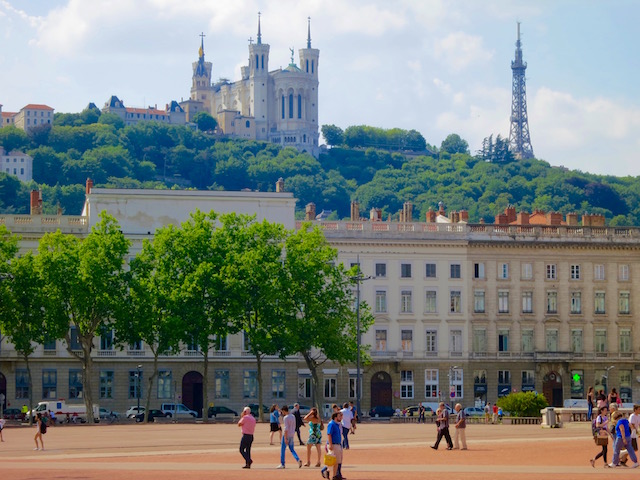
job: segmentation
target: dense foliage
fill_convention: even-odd
[[[127,127],[115,114],[102,114],[92,107],[78,114],[56,114],[53,126],[26,133],[13,127],[0,128],[0,143],[7,149],[24,149],[34,158],[34,182],[25,185],[13,177],[0,173],[0,213],[28,213],[28,190],[42,189],[45,213],[55,214],[60,206],[66,214],[79,214],[84,200],[84,182],[91,176],[96,186],[115,188],[182,188],[273,191],[278,178],[284,178],[286,187],[298,200],[298,216],[302,216],[306,203],[315,202],[317,211],[331,210],[335,219],[348,217],[350,200],[358,200],[363,217],[372,208],[382,208],[384,217],[395,215],[406,201],[414,202],[414,220],[423,220],[427,210],[443,201],[447,210],[468,210],[470,222],[491,221],[509,204],[526,211],[536,210],[603,214],[610,225],[640,225],[640,185],[636,178],[596,175],[554,167],[541,160],[515,160],[509,153],[505,138],[488,136],[475,156],[469,153],[468,143],[457,134],[450,134],[438,148],[428,144],[419,132],[363,126],[348,127],[345,131],[334,125],[322,125],[322,133],[330,147],[316,159],[306,153],[269,143],[225,138],[188,127],[149,122]]]
[[[510,412],[511,416],[518,417],[538,417],[541,415],[540,411],[548,406],[548,403],[544,395],[533,392],[516,392],[500,398],[498,399],[497,404],[500,407],[506,412]]]

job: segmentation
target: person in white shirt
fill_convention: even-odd
[[[633,413],[630,415],[629,420],[631,435],[633,449],[637,452],[638,450],[637,439],[638,435],[638,431],[640,428],[640,404],[635,404],[633,408]]]
[[[286,448],[288,447],[297,463],[300,469],[302,466],[302,462],[294,449],[294,441],[296,422],[294,415],[289,412],[288,408],[285,404],[281,409],[282,413],[285,417],[283,423],[284,427],[283,436],[281,444],[281,460],[280,465],[276,468],[281,469],[285,469],[285,456]]]
[[[341,423],[343,436],[342,441],[342,446],[344,450],[349,449],[348,435],[352,427],[353,413],[349,407],[349,403],[345,402],[341,411],[342,415]]]

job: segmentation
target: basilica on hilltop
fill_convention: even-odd
[[[274,142],[282,146],[291,146],[315,156],[319,156],[318,97],[318,86],[319,50],[311,47],[310,18],[308,22],[308,35],[305,48],[299,49],[299,66],[294,62],[294,49],[291,49],[291,63],[285,69],[269,70],[270,45],[263,43],[259,15],[256,41],[249,40],[249,57],[247,66],[241,67],[241,79],[232,82],[225,79],[212,82],[212,62],[205,61],[204,44],[204,34],[199,49],[198,61],[194,62],[190,99],[180,103],[186,114],[187,121],[191,121],[197,112],[204,111],[215,117],[223,133],[234,137]]]

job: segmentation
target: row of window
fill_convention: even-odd
[[[17,170],[18,170],[17,168],[13,168],[13,175],[18,175]],[[24,175],[24,168],[20,168],[20,175]],[[11,174],[10,168],[6,168],[6,173],[7,173]]]
[[[286,99],[288,98],[288,118],[294,118],[294,94],[289,94],[287,98],[283,95],[281,98],[281,111],[282,119],[285,119],[285,109]],[[297,94],[297,118],[300,119],[302,118],[302,98],[301,94]]]
[[[129,113],[125,116],[128,118],[147,119],[147,115],[149,120],[153,120],[154,118],[154,114],[146,114],[142,114],[142,118],[140,113]],[[161,115],[155,114],[155,119],[158,120],[165,120],[167,119],[166,115]]]
[[[40,122],[40,124],[50,124],[51,122],[50,120],[46,120],[46,122],[43,118]],[[27,125],[31,125],[31,119],[27,119],[26,122]],[[36,119],[33,120],[33,125],[37,125],[38,124],[38,120]]]
[[[8,164],[11,163],[11,159],[7,157],[4,163]],[[13,158],[13,163],[17,163],[18,161],[18,159],[17,158]],[[24,157],[21,157],[20,159],[20,163],[24,163]]]
[[[582,297],[582,291],[570,291],[569,314],[583,314]],[[607,313],[606,304],[606,292],[602,291],[595,291],[594,296],[593,313],[597,315],[603,315]],[[545,313],[550,314],[558,314],[558,292],[554,290],[550,290],[546,292],[546,306]],[[521,294],[521,312],[524,314],[530,314],[534,313],[533,291],[523,291]],[[626,291],[618,292],[618,314],[625,315],[630,315],[630,292]],[[510,313],[510,292],[507,290],[498,290],[498,313]],[[474,313],[485,313],[485,290],[474,290]]]
[[[583,280],[583,270],[581,264],[571,264],[569,267],[569,280]],[[523,280],[533,280],[533,263],[522,263],[521,266],[520,278]],[[506,280],[510,278],[510,263],[499,263],[497,270],[497,278],[501,280]],[[545,280],[558,280],[558,269],[557,264],[545,264]],[[594,267],[593,279],[599,281],[606,280],[606,269],[604,264],[595,264]],[[461,279],[461,263],[449,263],[449,279]],[[485,263],[473,263],[473,279],[485,279]],[[412,278],[412,263],[406,262],[400,262],[400,278]],[[618,279],[621,281],[628,281],[630,277],[629,268],[629,264],[622,264],[618,266]],[[426,263],[424,273],[425,278],[437,278],[437,263]],[[379,278],[383,278],[387,277],[387,263],[375,263],[375,277]],[[357,263],[351,263],[352,268]]]
[[[438,313],[437,290],[426,290],[424,300],[424,313],[429,314],[434,313]],[[412,290],[406,290],[402,289],[400,297],[400,313],[414,313],[413,302],[413,294]],[[462,295],[460,290],[449,290],[449,300],[448,311],[451,313],[462,313]],[[375,313],[388,313],[387,290],[375,290]]]
[[[619,328],[618,333],[618,354],[631,354],[633,350],[631,328]],[[596,354],[604,354],[608,352],[608,330],[604,328],[595,328],[594,333],[594,340],[593,349]],[[484,353],[488,352],[487,333],[485,328],[474,328],[473,333],[473,353]],[[520,352],[525,353],[533,353],[535,350],[534,328],[525,328],[521,330],[520,343]],[[509,328],[502,328],[497,330],[497,352],[508,352],[513,351],[510,340],[511,334]],[[575,328],[571,330],[570,345],[570,353],[580,354],[584,353],[583,329]],[[550,352],[559,352],[559,333],[557,328],[546,328],[545,333],[545,351]]]
[[[40,116],[43,117],[45,116],[45,112],[44,111],[40,111]],[[29,110],[26,111],[27,116],[31,116],[31,111]],[[51,117],[51,111],[47,111],[47,117]],[[34,115],[32,116],[37,116],[37,112],[34,111],[33,113]]]
[[[485,328],[473,328],[473,353],[488,353],[487,332]],[[449,330],[449,353],[454,356],[462,354],[463,344],[463,330],[454,328]],[[619,328],[618,333],[618,354],[632,353],[632,333],[630,328]],[[425,334],[425,356],[438,356],[438,329],[426,329]],[[534,328],[522,328],[520,342],[520,353],[533,353],[535,349]],[[599,353],[608,353],[608,330],[604,328],[595,328],[594,333],[594,352]],[[549,352],[559,352],[559,333],[557,328],[546,328],[545,333],[545,350]],[[388,351],[388,330],[384,328],[375,328],[375,335],[374,354]],[[509,328],[500,328],[497,332],[497,352],[506,352],[515,351],[511,346]],[[413,337],[415,332],[411,329],[400,329],[400,346],[402,352],[410,353],[414,351]],[[571,353],[584,353],[583,330],[575,327],[571,332]]]

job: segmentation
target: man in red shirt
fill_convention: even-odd
[[[251,448],[253,441],[256,424],[256,419],[252,416],[250,407],[246,406],[243,410],[238,425],[241,429],[242,437],[240,444],[240,452],[246,463],[242,468],[250,469],[253,462],[251,459]]]

